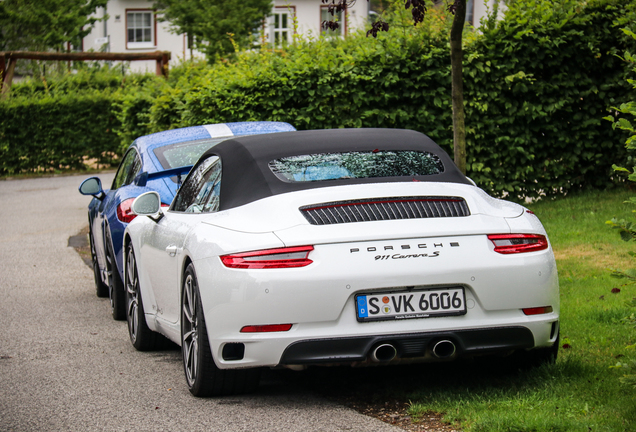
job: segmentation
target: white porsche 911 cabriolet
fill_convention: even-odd
[[[125,231],[127,314],[131,342],[139,350],[152,350],[164,336],[181,346],[187,385],[195,396],[224,395],[250,391],[258,385],[260,367],[283,367],[301,369],[309,365],[357,365],[439,361],[486,354],[514,355],[538,363],[554,361],[559,346],[559,290],[554,256],[544,228],[533,213],[517,204],[491,198],[458,170],[447,154],[424,134],[407,130],[371,129],[342,129],[278,133],[229,139],[207,151],[194,166],[167,212],[154,191],[138,197],[131,208],[138,216]]]

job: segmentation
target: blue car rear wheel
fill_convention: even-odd
[[[109,297],[109,289],[108,285],[103,282],[101,277],[101,273],[99,267],[95,250],[93,236],[92,231],[89,231],[89,239],[94,277],[96,292],[97,297]]]
[[[107,230],[106,253],[106,267],[108,278],[108,283],[111,312],[113,319],[118,320],[126,320],[126,313],[125,294],[122,281],[117,268],[111,240],[108,228]]]

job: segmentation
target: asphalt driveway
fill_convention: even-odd
[[[201,399],[192,397],[185,386],[179,351],[171,350],[149,353],[138,353],[129,342],[126,324],[111,320],[107,300],[96,298],[92,273],[72,247],[67,247],[68,239],[87,225],[87,206],[90,199],[79,194],[77,188],[84,177],[62,177],[0,181],[0,431],[89,431],[93,430],[214,431],[401,431],[394,427],[317,396],[293,384],[293,380],[265,379],[256,394],[240,397]],[[104,184],[110,184],[113,174],[101,175]]]

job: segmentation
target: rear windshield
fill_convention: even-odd
[[[428,152],[412,151],[377,151],[330,153],[325,153],[285,157],[269,162],[269,168],[280,180],[291,183],[302,182],[311,182],[328,180],[385,177],[402,177],[425,176],[440,174],[444,171],[444,167],[437,155]]]
[[[224,138],[183,142],[164,146],[154,149],[154,153],[162,165],[163,169],[170,169],[185,166],[194,165],[202,154],[208,149],[219,143],[233,137],[222,137]]]

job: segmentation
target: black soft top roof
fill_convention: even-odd
[[[211,148],[202,155],[193,170],[210,155],[218,155],[222,160],[221,210],[237,207],[270,196],[295,191],[341,185],[413,181],[471,184],[469,180],[460,172],[446,152],[424,134],[415,131],[396,129],[370,129],[340,129],[287,132],[239,137],[227,140]],[[434,175],[405,177],[387,177],[342,179],[307,182],[286,183],[282,181],[273,174],[268,165],[270,161],[284,157],[311,154],[356,151],[371,151],[376,150],[411,150],[429,152],[437,155],[444,165],[444,172]]]

